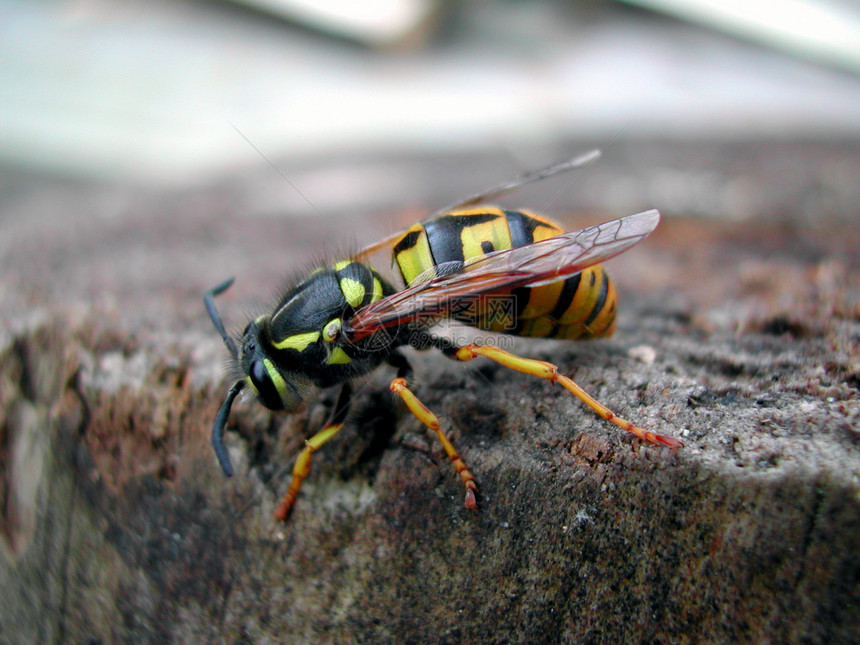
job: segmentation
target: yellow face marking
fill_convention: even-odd
[[[363,301],[366,293],[365,288],[360,282],[350,278],[342,278],[339,282],[340,288],[346,300],[353,308],[357,308]]]
[[[268,375],[272,381],[280,397],[282,402],[285,400],[287,388],[284,380],[280,373],[277,370],[269,359],[265,358],[263,361],[265,367]]]
[[[322,333],[322,337],[325,342],[332,342],[339,334],[342,328],[342,324],[340,318],[335,318],[328,322],[324,328]]]
[[[340,271],[347,267],[348,265],[352,264],[353,261],[349,259],[345,260],[341,260],[334,264],[334,270],[336,271]]]
[[[291,349],[302,352],[311,344],[320,339],[320,332],[316,331],[312,331],[288,336],[281,341],[273,342],[273,346],[278,349]]]
[[[344,364],[349,363],[352,359],[345,353],[343,349],[339,347],[335,347],[332,351],[325,364],[331,365],[336,364]]]

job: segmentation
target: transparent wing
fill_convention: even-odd
[[[600,150],[595,149],[589,152],[539,170],[527,173],[516,178],[443,207],[433,212],[420,221],[423,223],[445,212],[486,202],[512,192],[527,184],[535,182],[578,168],[585,167],[600,156]],[[389,246],[396,240],[403,235],[404,231],[398,231],[360,251],[355,257],[360,258],[372,255]]]
[[[642,240],[657,227],[660,217],[658,211],[650,210],[518,248],[494,252],[463,263],[447,263],[436,270],[442,274],[431,277],[421,276],[408,288],[361,309],[349,321],[345,331],[352,342],[359,340],[382,328],[405,324],[423,317],[445,316],[456,303],[464,297],[505,291],[522,286],[539,286],[563,279],[623,252]]]
[[[445,212],[486,202],[514,191],[530,183],[538,181],[578,168],[585,167],[600,156],[600,150],[596,149],[589,152],[555,164],[539,170],[527,173],[516,178],[448,205],[430,214],[424,221]]]

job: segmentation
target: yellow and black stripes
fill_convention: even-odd
[[[425,223],[424,227],[435,264],[441,264],[447,262],[462,262],[466,259],[498,250],[511,248],[511,239],[507,227],[503,224],[504,216],[500,209],[482,209],[444,214]]]
[[[459,262],[495,251],[511,249],[553,237],[563,232],[559,226],[550,220],[525,211],[513,211],[492,207],[481,207],[470,209],[462,209],[442,214],[422,224],[416,224],[409,228],[393,247],[393,254],[406,284],[410,284],[419,276],[436,266],[448,262]]]
[[[417,277],[436,265],[432,254],[424,227],[419,224],[414,224],[393,247],[393,256],[399,267],[405,284],[409,285],[413,283]]]
[[[516,248],[554,237],[563,233],[563,229],[555,222],[531,212],[525,211],[504,210],[505,216],[510,232],[512,243],[511,248]]]
[[[568,339],[585,339],[610,335],[615,327],[616,295],[614,286],[601,265],[595,265],[569,278],[537,287],[519,287],[508,292],[494,293],[491,298],[464,303],[453,316],[459,321],[485,330],[522,336]],[[528,211],[499,209],[493,206],[450,211],[411,227],[393,246],[393,255],[405,282],[409,285],[419,277],[433,276],[431,269],[447,262],[461,262],[495,251],[521,247],[560,235],[564,230],[555,222]]]
[[[617,300],[614,286],[601,265],[595,265],[565,280],[535,288],[525,287],[513,290],[511,294],[516,310],[515,321],[511,329],[501,329],[491,321],[486,324],[482,320],[476,327],[522,336],[567,339],[586,339],[610,335],[614,331]]]

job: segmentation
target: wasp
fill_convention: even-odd
[[[475,478],[436,418],[408,386],[412,368],[400,348],[411,346],[419,350],[436,349],[459,362],[483,357],[515,370],[559,384],[601,416],[649,443],[680,449],[681,441],[647,431],[616,415],[548,362],[521,357],[494,346],[471,343],[460,345],[431,329],[445,319],[483,330],[533,338],[586,339],[609,336],[615,330],[617,291],[600,263],[632,247],[652,232],[659,222],[659,212],[651,210],[565,234],[558,224],[532,211],[501,209],[484,203],[530,183],[587,165],[600,153],[596,151],[522,176],[438,210],[416,224],[340,261],[319,266],[285,292],[274,312],[254,318],[235,341],[226,331],[213,300],[233,284],[233,277],[205,293],[204,305],[232,358],[236,378],[216,416],[212,432],[213,449],[226,476],[234,472],[223,440],[233,402],[242,391],[249,390],[266,409],[295,413],[317,388],[341,387],[330,421],[306,442],[294,464],[291,483],[276,508],[275,518],[285,520],[310,469],[313,454],[340,432],[350,408],[353,380],[387,363],[398,373],[389,385],[421,423],[435,433],[464,485],[466,508],[477,508]],[[387,247],[406,287],[398,290],[374,269],[364,258]]]

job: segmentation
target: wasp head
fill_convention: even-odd
[[[310,381],[302,373],[286,369],[274,355],[268,332],[268,316],[263,316],[249,323],[243,333],[237,359],[240,371],[245,381],[257,397],[261,404],[269,409],[290,412],[294,412],[299,409],[311,385]]]
[[[309,380],[300,373],[287,370],[272,358],[271,345],[268,336],[268,317],[261,317],[251,322],[244,331],[238,347],[233,339],[226,333],[223,323],[214,303],[214,298],[226,290],[233,282],[232,278],[206,292],[204,302],[210,318],[223,340],[240,372],[239,377],[229,391],[216,416],[212,432],[212,442],[216,455],[225,474],[231,477],[233,470],[223,439],[233,402],[246,386],[252,390],[263,405],[270,409],[291,412],[298,409],[311,386]]]

